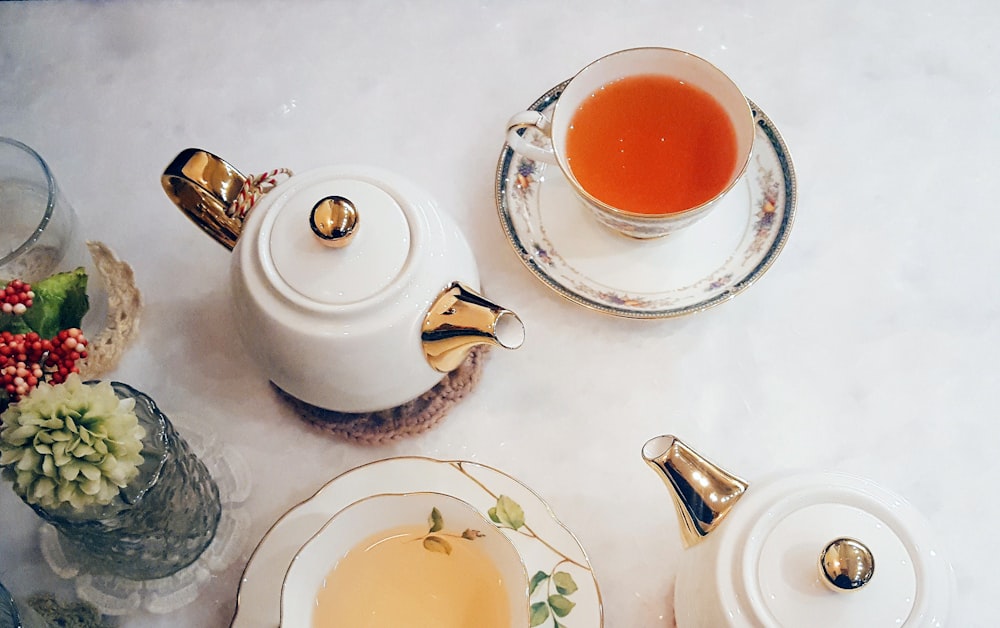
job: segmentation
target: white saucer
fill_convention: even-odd
[[[548,615],[547,621],[532,625],[553,626],[552,608],[559,609],[558,624],[571,628],[602,628],[603,612],[599,588],[586,554],[575,538],[555,517],[547,505],[531,490],[513,478],[493,468],[467,461],[444,461],[420,457],[398,457],[371,463],[351,470],[330,481],[311,498],[288,511],[266,533],[251,556],[241,580],[232,628],[273,627],[279,625],[282,582],[295,555],[336,513],[358,500],[381,493],[440,492],[465,501],[493,521],[512,542],[520,555],[534,587],[530,596],[534,618]],[[509,504],[513,502],[523,510],[523,517]],[[500,496],[507,498],[502,502],[506,508],[497,508]]]
[[[533,161],[505,145],[497,166],[495,194],[498,211],[505,233],[522,262],[541,281],[571,301],[608,314],[634,318],[667,318],[698,312],[731,299],[763,275],[781,251],[790,233],[796,204],[796,180],[788,150],[771,120],[751,101],[756,130],[752,159],[743,178],[707,217],[677,233],[656,240],[640,241],[622,236],[599,225],[575,195],[557,167]],[[547,112],[555,105],[566,83],[562,83],[534,102],[530,109]],[[531,142],[545,143],[537,129],[524,131]]]

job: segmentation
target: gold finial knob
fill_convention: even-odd
[[[838,590],[855,590],[861,588],[870,581],[874,572],[874,558],[869,549],[863,544],[856,540],[848,538],[840,538],[829,543],[820,555],[820,570],[826,583]]]
[[[357,231],[359,220],[357,209],[351,201],[341,196],[328,196],[315,204],[310,214],[310,225],[313,231],[324,245],[336,248],[346,246],[353,238]]]

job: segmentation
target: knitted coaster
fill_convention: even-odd
[[[134,274],[130,265],[120,260],[109,247],[100,242],[88,241],[87,246],[98,275],[95,279],[102,281],[107,295],[107,312],[103,328],[94,338],[90,338],[87,350],[88,356],[80,364],[81,375],[87,379],[97,379],[116,367],[127,347],[137,335],[142,305],[141,295],[136,285]]]
[[[465,361],[456,369],[448,374],[434,387],[415,399],[390,409],[364,413],[350,413],[334,411],[313,406],[293,397],[272,384],[282,398],[290,404],[306,422],[321,430],[353,443],[367,445],[379,445],[424,432],[439,423],[451,409],[467,395],[479,382],[488,350],[487,346],[480,346],[471,350]]]

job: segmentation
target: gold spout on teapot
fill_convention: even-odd
[[[672,435],[663,435],[651,439],[642,447],[642,455],[649,466],[654,469],[670,489],[681,526],[682,539],[685,547],[692,547],[717,528],[748,488],[747,482],[710,462]]]
[[[443,373],[450,372],[460,365],[473,347],[484,344],[513,349],[520,347],[524,339],[524,325],[515,313],[488,300],[457,281],[444,290],[433,303],[424,319],[421,338],[427,361],[436,370]]]

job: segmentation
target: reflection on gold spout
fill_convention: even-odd
[[[671,490],[681,527],[682,539],[686,548],[695,545],[716,528],[746,491],[749,483],[706,460],[674,436],[666,435],[653,438],[647,442],[642,451],[644,459],[656,471]]]
[[[424,320],[421,339],[427,360],[434,369],[443,373],[450,372],[460,365],[473,347],[482,344],[488,344],[516,350],[523,342],[524,336],[523,324],[516,314],[489,301],[463,285],[456,282],[441,293],[429,310]]]

